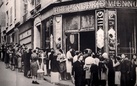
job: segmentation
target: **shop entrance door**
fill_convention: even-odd
[[[87,32],[80,32],[80,51],[84,52],[82,51],[87,48],[92,49],[93,52],[95,52],[95,31],[89,31]]]

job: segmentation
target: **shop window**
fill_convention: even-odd
[[[94,29],[95,22],[93,21],[95,21],[94,16],[94,14],[88,13],[89,14],[85,14],[81,15],[81,29],[90,29],[90,30]]]
[[[76,15],[66,15],[66,16],[63,21],[64,23],[64,28],[67,30],[76,30],[80,29],[80,16]]]
[[[136,16],[135,12],[131,11],[127,10],[129,11],[124,11],[126,10],[122,11],[120,11],[122,10],[118,11],[118,23],[117,36],[118,46],[117,44],[118,48],[118,54],[123,54],[123,53],[127,55],[130,55],[131,58],[131,55],[136,53],[136,30],[137,24],[135,22],[137,21],[135,16]]]

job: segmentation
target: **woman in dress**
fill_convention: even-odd
[[[121,66],[121,70],[120,68],[121,74],[121,86],[130,86],[130,82],[131,84],[130,79],[130,73],[131,69],[130,71],[131,67],[131,63],[128,58],[127,58],[125,54],[122,54],[121,56],[122,58],[120,66]]]
[[[18,71],[21,72],[21,68],[22,64],[21,60],[22,58],[21,57],[21,53],[20,49],[18,49],[17,54],[18,66]]]
[[[100,83],[98,83],[102,86],[106,86],[107,77],[107,73],[108,69],[106,64],[106,62],[107,64],[106,59],[108,59],[108,54],[107,53],[103,53],[102,56],[100,56],[99,60],[100,58],[99,66],[99,77]]]
[[[37,56],[36,51],[35,49],[31,55],[31,65],[32,79],[32,83],[35,84],[39,84],[37,81],[37,77],[38,63],[37,62],[38,58],[38,54]]]
[[[32,53],[32,49],[28,49],[26,54],[26,58],[23,60],[25,60],[24,63],[25,61],[24,65],[26,66],[26,72],[28,79],[31,75],[30,66],[31,55]]]
[[[116,86],[120,86],[120,80],[121,76],[120,67],[120,63],[121,57],[120,56],[116,56],[115,60],[113,60],[113,66],[115,70],[115,84]]]
[[[85,72],[83,68],[84,66],[83,57],[81,53],[78,57],[78,60],[75,62],[74,62],[72,70],[72,75],[75,79],[75,86],[84,86],[85,82],[84,83],[85,76]]]
[[[9,59],[10,61],[9,52],[9,47],[6,47],[5,59],[3,60],[5,60],[6,68],[9,68]]]
[[[59,62],[57,60],[57,55],[56,55],[54,50],[51,50],[51,53],[49,57],[49,61],[51,69],[51,81],[54,85],[55,84],[59,82],[59,75],[60,77],[59,70]]]
[[[67,56],[66,65],[67,77],[67,79],[71,79],[70,78],[72,74],[72,67],[73,57],[72,52],[73,50],[70,46],[69,51],[67,51],[66,58]]]
[[[59,61],[60,71],[61,78],[62,80],[66,80],[66,57],[62,49],[59,49],[60,53],[58,56],[59,58],[58,57]]]

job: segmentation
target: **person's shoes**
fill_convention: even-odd
[[[35,83],[35,84],[39,84],[36,80]]]
[[[32,84],[35,84],[35,81],[32,81]]]
[[[64,78],[64,82],[65,81],[68,79]]]

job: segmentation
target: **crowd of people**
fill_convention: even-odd
[[[41,48],[31,49],[28,48],[24,45],[17,44],[13,45],[2,45],[1,48],[1,60],[6,63],[5,64],[6,68],[10,68],[12,70],[18,69],[19,72],[23,72],[25,77],[30,78],[32,78],[32,83],[35,84],[39,84],[37,81],[38,73],[46,75],[44,76],[49,76],[51,77],[51,81],[53,84],[57,83],[61,80],[66,80],[70,79],[75,85],[76,86],[133,86],[137,85],[136,72],[137,74],[137,61],[136,54],[133,55],[132,58],[129,58],[128,55],[122,54],[119,56],[113,55],[115,54],[108,55],[106,52],[102,53],[95,53],[90,49],[86,49],[82,52],[75,50],[70,47],[69,46],[69,50],[65,53],[61,48],[59,44],[58,46],[57,44],[56,49],[39,49]]]

